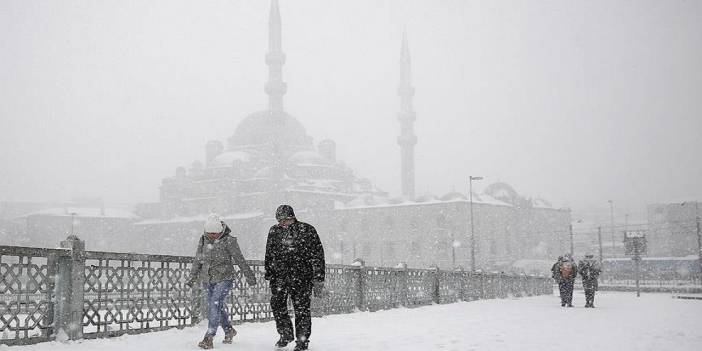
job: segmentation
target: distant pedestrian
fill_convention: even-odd
[[[235,237],[230,235],[231,229],[215,214],[209,216],[204,226],[204,233],[200,238],[197,248],[191,272],[191,276],[186,285],[193,286],[196,281],[201,280],[203,289],[207,295],[208,309],[208,327],[203,340],[197,345],[203,349],[213,349],[213,339],[219,326],[224,330],[224,344],[230,344],[237,333],[229,321],[225,299],[229,294],[236,276],[233,264],[237,264],[244,275],[249,286],[256,285],[255,275],[246,262]]]
[[[573,293],[575,278],[577,275],[577,266],[575,262],[569,254],[564,255],[559,257],[556,263],[552,267],[552,275],[558,284],[562,307],[573,307],[572,302]]]
[[[276,211],[276,219],[278,223],[270,228],[267,240],[265,259],[265,279],[269,280],[272,294],[270,303],[275,319],[277,331],[280,337],[275,346],[281,349],[297,338],[295,351],[307,350],[311,333],[311,315],[310,306],[312,292],[316,296],[321,296],[324,287],[325,273],[325,259],[322,244],[315,228],[311,225],[297,220],[292,207],[288,205],[280,205]],[[287,308],[287,303],[289,296],[292,300],[295,317],[295,327],[293,333],[293,326]]]
[[[584,260],[579,261],[578,267],[585,293],[586,301],[585,308],[594,308],[594,301],[595,293],[598,288],[598,278],[601,271],[601,267],[599,263],[592,254],[586,254]]]

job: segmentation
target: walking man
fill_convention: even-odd
[[[586,299],[585,308],[594,308],[594,302],[595,292],[598,287],[598,278],[601,271],[600,264],[594,258],[593,254],[587,254],[584,260],[581,260],[578,265],[579,271],[581,277]]]
[[[280,205],[276,211],[276,219],[278,223],[270,228],[267,239],[265,259],[265,279],[269,281],[272,295],[270,301],[276,324],[277,331],[280,337],[275,346],[281,349],[297,338],[295,351],[307,350],[311,333],[311,318],[310,305],[312,292],[317,296],[321,296],[324,287],[325,271],[325,261],[323,248],[315,228],[311,225],[297,220],[292,207],[288,205]],[[295,317],[295,327],[293,333],[293,326],[287,308],[288,296],[292,299]]]
[[[224,344],[231,344],[233,338],[237,333],[229,320],[225,300],[233,286],[233,280],[237,277],[232,263],[238,265],[245,277],[248,285],[252,286],[256,284],[255,275],[244,259],[235,237],[230,235],[231,230],[217,215],[211,214],[206,221],[204,227],[204,232],[199,241],[192,267],[190,279],[185,284],[192,287],[196,281],[202,280],[203,289],[207,296],[208,308],[208,327],[203,340],[198,345],[201,349],[213,349],[213,339],[220,325],[224,331]]]

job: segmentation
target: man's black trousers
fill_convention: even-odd
[[[588,305],[593,306],[594,304],[595,291],[597,291],[593,288],[588,288],[590,289],[585,289],[586,305]]]
[[[574,281],[565,281],[563,282],[559,282],[559,289],[561,301],[562,304],[572,304],[573,293],[574,285]]]
[[[271,280],[271,290],[272,294],[270,303],[273,312],[277,330],[280,335],[290,337],[296,336],[298,341],[308,341],[311,334],[311,317],[310,306],[312,290],[312,281],[306,281],[299,282],[291,281],[283,281],[277,280]],[[288,296],[292,301],[295,317],[295,333],[293,333],[293,327],[287,306]]]

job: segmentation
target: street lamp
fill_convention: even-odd
[[[470,210],[471,234],[471,269],[474,273],[475,269],[475,238],[474,231],[473,210],[472,184],[472,181],[478,181],[483,179],[483,177],[477,176],[469,176],[469,188]]]
[[[610,205],[610,210],[611,230],[611,239],[612,251],[611,256],[614,257],[615,248],[614,231],[614,224],[613,205],[613,201],[611,200],[607,200]]]
[[[74,235],[74,225],[75,223],[74,218],[77,214],[76,212],[72,212],[70,213],[71,217],[71,235]]]
[[[698,201],[695,199],[695,215],[696,229],[698,248],[698,253],[697,251],[698,259],[698,265],[700,273],[700,277],[702,280],[702,236],[701,219],[699,213],[698,205]],[[687,201],[681,204],[681,206],[685,206],[687,203]]]

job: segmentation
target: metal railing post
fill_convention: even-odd
[[[363,311],[367,310],[365,298],[366,280],[366,276],[365,263],[362,259],[357,259],[353,261],[353,266],[358,268],[356,271],[357,277],[356,281],[355,294],[356,310]]]
[[[439,304],[440,302],[440,271],[438,267],[433,267],[433,273],[432,271],[433,277],[432,302],[433,301],[434,303]]]
[[[61,248],[70,249],[70,254],[58,257],[57,273],[55,281],[55,287],[56,305],[54,311],[54,315],[55,327],[54,334],[56,338],[66,338],[70,340],[82,339],[83,331],[83,315],[84,295],[85,273],[85,243],[76,236],[71,234],[66,240],[61,242]]]

